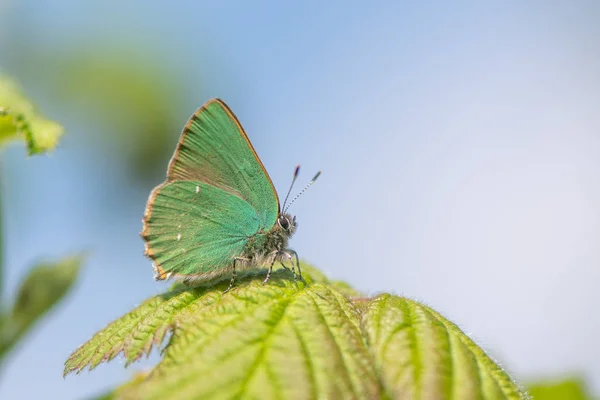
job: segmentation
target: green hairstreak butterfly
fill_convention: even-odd
[[[286,213],[287,207],[319,177],[320,171],[286,208],[286,203],[299,171],[297,166],[292,183],[281,208],[277,193],[269,176],[237,118],[225,103],[218,99],[212,99],[197,110],[188,121],[184,128],[175,151],[168,165],[166,181],[155,188],[150,194],[144,215],[142,236],[145,241],[145,253],[154,261],[154,279],[161,280],[172,278],[190,284],[213,280],[231,273],[231,280],[227,291],[232,287],[238,270],[269,265],[264,283],[268,282],[275,262],[290,261],[295,278],[295,266],[301,279],[301,272],[297,253],[286,246],[297,227],[295,216]]]

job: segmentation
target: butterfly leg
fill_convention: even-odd
[[[279,254],[284,255],[285,255],[290,262],[291,264],[291,269],[286,266],[285,265],[281,259],[280,262],[280,263],[283,268],[287,270],[292,272],[293,275],[295,280],[297,280],[297,278],[295,270],[295,265],[292,258],[292,255],[284,251]]]
[[[280,264],[282,267],[283,268],[289,271],[291,269],[289,268],[281,261],[280,260]]]
[[[296,280],[298,279],[297,276],[295,269],[295,265],[293,261],[289,261],[291,262],[291,268],[288,268],[281,260],[280,262],[281,266],[286,270],[292,272],[295,281]]]
[[[232,277],[230,281],[230,283],[228,287],[223,293],[224,294],[230,291],[232,288],[235,281],[236,275],[236,264],[240,258],[235,258],[233,264],[232,273]]]
[[[270,278],[272,272],[273,266],[276,260],[276,257],[273,257],[273,259],[270,264],[267,274],[267,275],[264,281],[263,280],[263,285],[267,283]]]
[[[285,269],[292,272],[293,275],[295,280],[297,279],[296,273],[295,270],[295,265],[293,261],[291,260],[290,259],[291,267],[292,268],[288,268],[283,262],[284,261],[280,261],[281,266]],[[291,256],[288,257],[291,259]]]
[[[294,255],[296,262],[296,266],[298,270],[299,279],[302,280],[302,274],[301,272],[299,258],[297,252],[291,249],[286,249],[285,251]],[[297,281],[297,278],[295,274],[294,273],[294,277]],[[292,264],[293,266],[293,261]]]

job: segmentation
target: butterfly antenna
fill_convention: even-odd
[[[297,165],[295,169],[294,176],[288,191],[284,200],[282,209],[286,209],[286,204],[292,189],[297,178],[299,174],[300,166],[301,165]]]
[[[287,210],[295,200],[299,198],[312,184],[317,180],[321,173],[321,171],[318,171],[314,177],[312,179],[290,202],[283,210],[284,214]]]

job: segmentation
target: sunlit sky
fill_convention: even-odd
[[[296,5],[271,2],[127,2],[0,2],[0,68],[20,80],[45,113],[64,124],[68,131],[59,149],[49,157],[27,158],[21,145],[2,152],[2,183],[8,296],[12,295],[26,268],[44,256],[57,257],[83,249],[92,252],[77,286],[66,301],[38,326],[10,359],[0,381],[1,398],[32,399],[52,393],[63,400],[91,396],[127,380],[136,368],[148,367],[157,357],[124,371],[122,359],[63,381],[61,367],[70,353],[104,325],[168,286],[152,281],[151,263],[143,258],[143,244],[139,236],[145,201],[151,187],[128,189],[118,165],[91,150],[82,131],[97,132],[21,77],[15,52],[25,37],[28,45],[46,51],[102,42],[146,47],[157,60],[169,60],[194,90],[179,115],[182,127],[190,113],[210,97],[222,97],[239,117],[280,192],[286,190],[296,164],[302,164],[301,179],[308,181],[316,170],[323,169],[322,177],[292,208],[300,227],[291,244],[304,259],[369,294],[385,291],[418,299],[456,323],[521,382],[581,373],[600,394],[599,306],[600,176],[600,3],[592,1],[552,2],[388,2],[368,3],[306,1]]]

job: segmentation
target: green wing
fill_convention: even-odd
[[[247,202],[229,192],[203,182],[186,181],[166,182],[154,189],[150,196],[144,217],[144,227],[142,235],[146,242],[146,254],[155,261],[155,279],[184,278],[201,281],[211,279],[230,271],[234,257],[241,256],[249,236],[253,235],[260,230],[259,217],[254,208]]]
[[[270,228],[275,224],[279,211],[279,200],[271,180],[237,118],[224,102],[218,99],[211,99],[194,113],[185,126],[167,172],[167,181],[189,180],[203,182],[238,196],[245,200],[256,210],[261,228]]]

